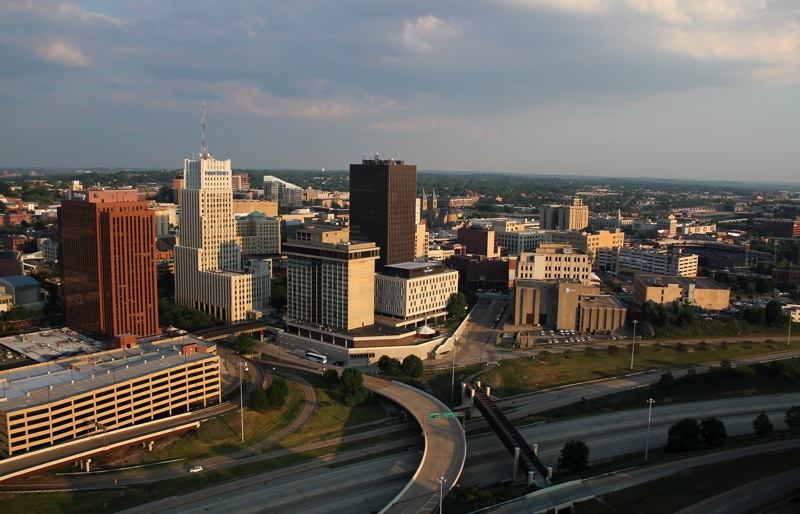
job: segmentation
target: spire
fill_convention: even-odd
[[[201,158],[206,158],[209,156],[208,153],[205,136],[205,102],[202,103],[201,126],[200,124],[201,130],[201,152],[200,154]]]

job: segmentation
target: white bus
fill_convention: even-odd
[[[327,356],[310,350],[306,350],[306,358],[307,360],[324,364],[327,363]]]

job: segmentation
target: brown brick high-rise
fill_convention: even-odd
[[[415,220],[416,198],[416,165],[404,165],[402,160],[382,160],[377,156],[373,159],[364,159],[361,164],[350,164],[350,219],[351,239],[361,241],[374,241],[380,249],[380,258],[376,264],[376,271],[381,271],[385,265],[414,261],[416,225]]]
[[[66,326],[97,339],[108,341],[121,334],[150,335],[159,333],[154,212],[147,208],[147,203],[136,201],[135,191],[105,191],[75,193],[74,199],[62,202],[59,217],[63,301]]]

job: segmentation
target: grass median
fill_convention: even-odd
[[[728,360],[796,348],[798,344],[787,347],[785,343],[744,341],[734,343],[710,344],[706,343],[688,344],[683,343],[637,346],[635,352],[633,370],[630,369],[631,357],[630,350],[623,345],[610,352],[603,348],[592,348],[579,352],[537,354],[535,359],[525,358],[502,359],[498,366],[480,377],[483,382],[492,387],[492,395],[502,398],[557,386],[619,376],[631,373],[654,369],[673,369],[694,366],[717,361]]]

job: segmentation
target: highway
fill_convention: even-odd
[[[310,469],[308,463],[221,485],[211,491],[203,491],[182,497],[180,507],[173,504],[174,511],[154,503],[128,512],[134,513],[159,512],[315,512],[368,512],[386,504],[407,481],[419,462],[421,446],[407,452],[344,467],[330,468],[325,462]],[[641,451],[643,457],[647,423],[647,408],[549,424],[538,425],[519,429],[527,441],[540,444],[540,456],[546,465],[555,467],[563,443],[575,437],[587,442],[591,450],[590,463],[617,455]],[[789,406],[800,403],[800,393],[759,397],[741,398],[654,407],[650,439],[651,448],[664,446],[668,426],[685,417],[701,418],[714,415],[725,421],[729,435],[752,433],[752,421],[762,409],[767,411],[776,429],[784,429],[783,413]],[[493,433],[469,438],[466,464],[459,483],[463,485],[484,485],[511,478],[512,460]],[[437,499],[435,494],[428,498],[427,509]],[[421,512],[410,508],[406,512]],[[348,458],[343,453],[338,458]]]

